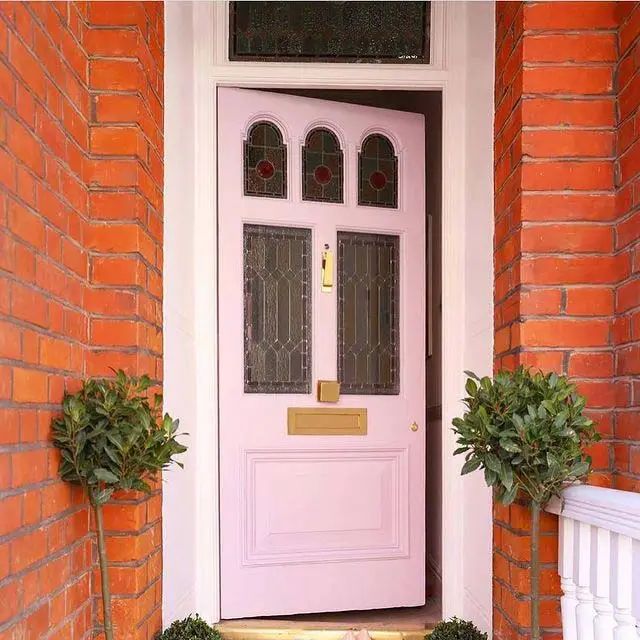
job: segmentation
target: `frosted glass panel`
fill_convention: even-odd
[[[345,232],[338,232],[338,376],[343,394],[399,394],[399,240],[398,236]]]
[[[311,351],[311,231],[307,229],[258,225],[244,225],[244,338],[245,344],[244,383],[245,393],[308,393],[310,389]],[[224,314],[224,300],[220,312]]]

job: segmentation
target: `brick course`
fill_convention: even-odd
[[[49,443],[49,426],[65,390],[75,390],[84,376],[110,374],[109,367],[122,367],[131,373],[149,373],[160,382],[162,375],[161,299],[162,289],[163,67],[163,10],[161,2],[0,3],[0,638],[92,638],[101,610],[89,511],[82,493],[57,479],[58,456]],[[111,578],[118,638],[150,638],[161,626],[161,494],[158,486],[150,498],[125,494],[105,511],[112,560]]]
[[[638,197],[638,140],[637,109],[640,96],[637,86],[638,2],[499,2],[496,6],[495,221],[495,366],[510,368],[520,363],[569,374],[587,397],[589,413],[597,421],[604,440],[591,449],[595,472],[590,481],[601,485],[639,490],[640,430],[637,375],[640,371],[640,307]],[[496,638],[526,638],[530,624],[528,551],[530,523],[519,507],[494,505],[494,627]],[[543,570],[541,619],[545,638],[560,637],[559,585],[556,579],[557,524],[550,516],[542,540]]]

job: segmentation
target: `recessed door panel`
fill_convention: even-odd
[[[403,556],[408,553],[407,451],[402,449],[346,450],[336,449],[313,452],[301,451],[249,451],[246,455],[246,475],[241,480],[246,486],[246,507],[244,523],[245,541],[245,565],[294,563],[313,563],[329,561],[350,561]],[[288,495],[288,500],[273,500],[273,494]]]

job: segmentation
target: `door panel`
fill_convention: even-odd
[[[248,452],[246,460],[247,511],[245,535],[246,565],[328,562],[406,556],[408,550],[406,472],[406,450],[347,451],[341,450]],[[272,501],[274,495],[290,495],[291,499]],[[291,495],[289,485],[296,484],[296,493]]]
[[[249,90],[221,89],[219,95],[219,210],[220,444],[222,617],[233,617],[419,605],[424,602],[425,448],[424,416],[425,298],[424,122],[420,115]],[[292,407],[366,409],[367,428],[354,435],[288,435],[287,410]],[[334,380],[345,379],[338,403],[317,403],[315,392],[317,380]],[[322,287],[323,250],[332,256],[330,284]],[[323,414],[318,414],[309,433],[322,433]]]

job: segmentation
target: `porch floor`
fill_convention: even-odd
[[[286,640],[290,638],[310,640],[340,640],[347,631],[365,629],[369,632],[373,640],[419,640],[441,620],[441,608],[439,599],[433,598],[421,607],[306,614],[288,616],[229,620],[223,620],[216,626],[227,640]]]

